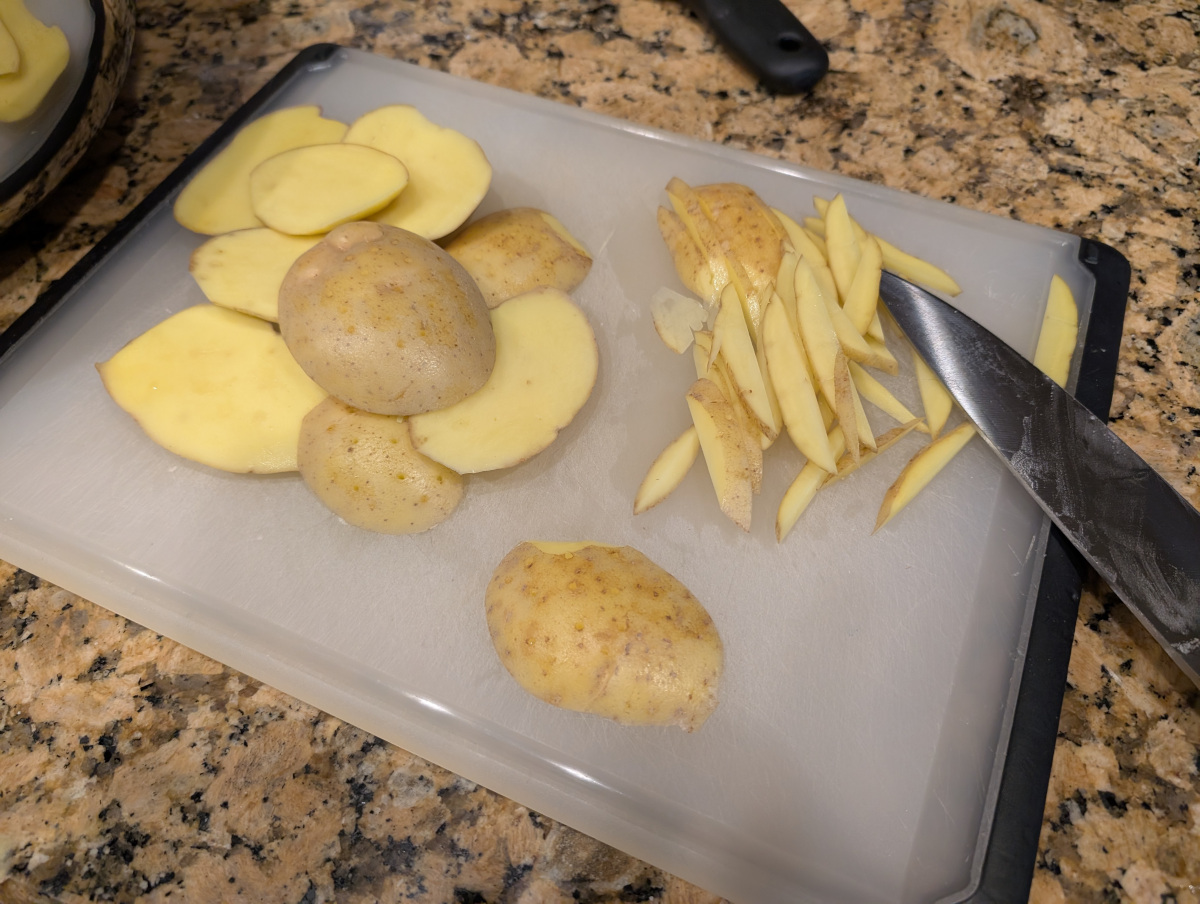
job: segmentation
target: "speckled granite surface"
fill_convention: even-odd
[[[140,2],[132,69],[111,120],[76,172],[32,216],[0,239],[0,327],[6,326],[160,181],[195,145],[301,48],[319,40],[342,43],[633,120],[1101,239],[1128,256],[1134,272],[1111,414],[1114,428],[1194,503],[1200,503],[1200,159],[1200,16],[1191,2],[1095,3],[1078,0],[833,0],[789,3],[831,51],[832,72],[810,97],[770,97],[716,47],[706,29],[675,0],[623,0],[615,3],[440,0],[364,4],[306,0],[188,3]],[[0,564],[0,900],[503,901],[712,901],[713,896],[586,838],[12,567]],[[1036,901],[1200,901],[1200,697],[1106,588],[1094,583],[1083,596],[1032,890]]]

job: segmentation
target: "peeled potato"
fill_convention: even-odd
[[[449,517],[463,498],[464,488],[461,476],[413,450],[404,419],[359,411],[329,397],[318,405],[303,420],[299,437],[298,468],[307,486],[330,509],[350,524],[377,532],[401,534],[424,532]]]
[[[496,360],[496,344],[489,313],[480,292],[461,265],[434,244],[408,231],[370,222],[356,222],[338,227],[296,261],[280,286],[278,318],[282,336],[301,367],[330,394],[356,408],[378,414],[407,415],[444,408],[465,399],[485,384]]]
[[[287,235],[265,227],[260,227],[233,231],[211,238],[196,249],[191,256],[189,270],[208,300],[216,304],[274,322],[278,321],[278,293],[283,280],[295,260],[319,241],[319,237]]]
[[[174,204],[174,217],[184,227],[198,233],[213,235],[263,225],[252,209],[249,182],[250,174],[258,164],[281,152],[302,146],[340,141],[348,128],[344,123],[323,118],[318,106],[296,106],[282,109],[263,116],[241,129],[223,150],[210,160],[181,191]]]
[[[0,0],[0,28],[7,40],[0,40],[0,122],[13,122],[26,118],[34,113],[67,66],[70,51],[67,39],[60,28],[46,26],[27,9],[23,0]]]
[[[299,236],[323,233],[343,223],[367,217],[391,203],[407,185],[409,174],[404,164],[392,156],[376,149],[349,143],[330,143],[295,148],[266,159],[250,172],[249,185],[252,211],[264,224],[280,232]]]
[[[389,105],[372,110],[353,122],[344,140],[378,149],[403,161],[410,174],[410,181],[400,198],[372,217],[379,222],[406,229],[430,239],[437,239],[449,234],[465,222],[486,195],[491,182],[492,168],[479,144],[461,133],[433,123],[414,107],[407,105]]]
[[[555,289],[541,289],[512,298],[490,312],[497,345],[495,368],[483,388],[451,407],[413,416],[409,421],[416,449],[460,473],[472,473],[509,467],[523,462],[548,447],[585,404],[596,382],[598,355],[594,335],[584,314],[565,293]]]
[[[585,249],[552,214],[533,208],[510,208],[492,213],[471,224],[443,247],[465,267],[479,286],[489,307],[493,308],[509,298],[537,288],[550,287],[570,292],[580,284],[589,272],[593,260]]]
[[[682,583],[636,549],[591,543],[551,543],[523,542],[508,553],[495,570],[485,593],[486,618],[491,638],[502,664],[526,691],[557,707],[595,714],[631,725],[678,726],[689,732],[701,727],[717,706],[724,648],[710,615]]]
[[[265,473],[295,470],[300,421],[326,394],[302,372],[271,325],[263,320],[206,303],[182,310],[135,339],[97,368],[109,394],[159,445],[186,458],[226,471]]]

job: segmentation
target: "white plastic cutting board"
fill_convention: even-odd
[[[900,902],[958,895],[970,887],[987,827],[1042,554],[1044,519],[977,440],[891,526],[870,535],[883,492],[922,441],[918,435],[819,497],[782,546],[773,539],[774,508],[801,460],[792,450],[773,449],[750,535],[721,517],[701,466],[665,504],[634,519],[631,499],[650,461],[688,423],[684,399],[692,364],[662,347],[648,317],[648,300],[660,285],[680,288],[654,222],[667,180],[744,182],[794,217],[809,215],[812,196],[845,191],[852,212],[867,228],[948,268],[965,287],[958,304],[1017,347],[1031,354],[1051,274],[1064,275],[1086,314],[1093,287],[1071,237],[653,131],[356,52],[345,51],[291,81],[267,109],[312,102],[347,120],[381,103],[408,102],[482,142],[496,172],[484,210],[531,204],[554,212],[595,254],[594,270],[576,294],[598,334],[602,373],[592,400],[554,446],[519,469],[471,478],[466,501],[450,521],[421,536],[382,537],[347,526],[320,507],[295,475],[240,477],[197,467],[157,448],[106,396],[92,366],[173,311],[204,300],[187,273],[188,255],[202,240],[174,224],[168,203],[149,216],[0,367],[0,556],[539,810],[736,901]],[[552,708],[521,691],[498,664],[484,625],[482,595],[491,569],[513,545],[524,539],[589,539],[634,545],[684,581],[706,605],[725,640],[726,674],[720,707],[702,730],[639,729]],[[911,406],[918,406],[908,367],[893,384]]]

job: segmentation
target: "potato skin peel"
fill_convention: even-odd
[[[596,714],[624,724],[678,726],[689,733],[700,727],[716,708],[723,665],[723,646],[710,615],[684,585],[635,548],[588,544],[572,551],[548,552],[526,541],[511,550],[499,564],[486,589],[485,604],[489,632],[502,664],[524,689],[546,702],[565,709]]]

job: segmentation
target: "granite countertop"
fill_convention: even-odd
[[[142,0],[131,70],[110,120],[75,173],[34,213],[0,239],[0,328],[6,327],[298,50],[315,42],[336,42],[615,116],[1111,243],[1131,261],[1133,275],[1111,411],[1112,427],[1195,505],[1200,498],[1200,15],[1188,0],[1100,3],[1077,0],[788,0],[830,50],[832,72],[808,97],[772,97],[724,53],[679,0],[523,0],[350,3],[345,0],[267,0],[205,4]],[[541,816],[10,565],[0,562],[0,900],[373,901],[713,901],[714,896]],[[1081,602],[1033,882],[1033,901],[1200,901],[1200,703],[1195,689],[1104,585],[1093,580]]]

